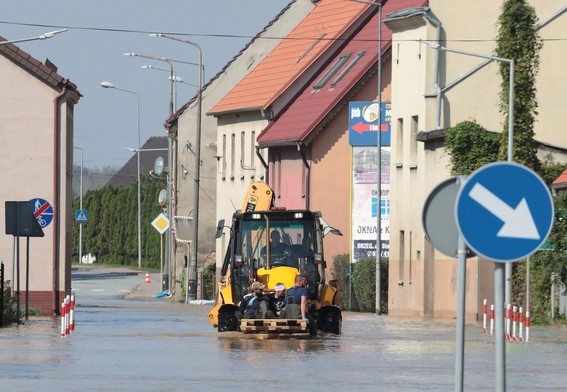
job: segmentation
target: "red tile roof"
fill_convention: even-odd
[[[306,18],[251,72],[232,90],[211,109],[210,113],[218,113],[242,110],[251,110],[266,109],[308,68],[315,62],[336,39],[341,37],[344,33],[372,5],[346,0],[321,0]]]
[[[378,13],[362,28],[334,58],[314,79],[284,113],[267,127],[258,137],[258,145],[265,147],[270,145],[300,142],[308,143],[310,138],[315,136],[314,130],[320,127],[329,114],[346,96],[351,95],[354,86],[376,72],[377,57]],[[404,9],[422,6],[428,2],[425,0],[395,0],[384,3],[383,15]],[[350,56],[342,66],[330,79],[322,89],[315,89],[314,85],[331,69],[338,59],[344,56]],[[391,32],[383,23],[382,30],[382,42],[381,49],[383,54],[391,45]],[[354,61],[360,55],[355,65],[350,68],[336,85],[332,85],[334,79]]]
[[[227,70],[232,63],[240,56],[257,40],[261,38],[264,33],[268,32],[270,27],[281,17],[287,12],[296,0],[292,0],[258,33],[235,55],[229,60],[222,69],[207,82],[202,87],[203,92],[217,79],[221,77]],[[191,105],[197,98],[197,93],[191,99],[172,114],[166,121],[166,125],[171,126]]]
[[[13,44],[7,44],[3,45],[0,45],[0,54],[37,78],[53,88],[59,91],[64,87],[68,87],[75,91],[77,94],[74,99],[78,100],[81,95],[78,91],[76,85],[71,82],[57,73],[57,68],[48,60],[46,60],[46,64],[42,63],[20,48]],[[0,41],[6,41],[3,37],[0,36]]]
[[[552,185],[558,186],[557,185],[567,184],[567,170],[564,170],[559,177],[552,182]]]

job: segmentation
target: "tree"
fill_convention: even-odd
[[[515,65],[514,80],[514,116],[513,155],[514,161],[522,164],[537,172],[540,168],[540,163],[537,157],[537,145],[533,138],[534,136],[533,126],[537,112],[537,106],[535,78],[539,70],[539,52],[542,47],[542,42],[537,29],[537,18],[534,8],[524,0],[506,0],[503,4],[502,12],[498,20],[499,28],[496,50],[496,55],[503,58],[514,60]],[[501,137],[500,160],[506,160],[508,147],[508,127],[510,67],[508,63],[500,62],[500,73],[502,77],[499,109],[502,113],[506,114],[506,119]]]

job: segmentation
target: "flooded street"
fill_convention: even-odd
[[[142,298],[128,299],[121,298],[144,281],[142,274],[85,275],[74,275],[73,286],[77,291],[76,331],[65,337],[60,337],[60,321],[49,318],[32,318],[24,325],[0,329],[0,391],[45,391],[68,390],[91,391],[205,391],[266,389],[271,391],[290,390],[347,391],[454,391],[455,347],[455,323],[397,319],[371,314],[343,313],[343,335],[320,336],[309,340],[256,340],[234,333],[218,334],[207,322],[208,307],[173,303],[166,299]],[[564,391],[567,371],[567,329],[531,327],[529,343],[506,343],[507,391]],[[477,391],[495,390],[495,368],[494,337],[483,336],[479,325],[466,325],[464,390]]]

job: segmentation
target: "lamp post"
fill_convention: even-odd
[[[174,107],[177,107],[177,83],[181,83],[187,85],[198,88],[198,86],[190,83],[185,82],[181,77],[176,74],[173,77],[173,82],[176,83],[175,86],[175,103]],[[142,65],[141,68],[144,69],[150,69],[168,72],[169,74],[169,69],[154,66],[150,65]],[[170,76],[169,75],[168,80],[172,77]]]
[[[198,251],[199,209],[200,174],[201,131],[201,125],[202,121],[201,117],[202,101],[202,48],[195,42],[164,34],[149,34],[152,36],[166,38],[191,45],[198,49],[199,82],[197,100],[197,121],[196,144],[194,187],[194,222],[193,245],[193,249],[191,261],[193,265],[188,276],[189,292],[188,296],[190,300],[197,299],[197,289],[198,265],[197,261]]]
[[[27,38],[12,40],[2,41],[1,40],[0,45],[10,44],[23,42],[48,39],[53,37],[57,34],[68,31],[68,29],[64,28],[66,29],[55,30],[57,31],[48,32],[38,36]]]
[[[167,250],[166,255],[168,266],[168,290],[171,295],[172,266],[173,252],[173,235],[172,231],[173,219],[173,205],[175,201],[173,197],[175,193],[172,186],[175,177],[173,174],[173,164],[174,136],[168,131],[168,160],[169,180],[167,183],[167,213],[170,224],[167,233]],[[174,69],[172,61],[168,58],[151,56],[137,53],[123,53],[124,56],[138,57],[167,63],[169,65],[170,75],[169,114],[170,118],[173,114],[174,109],[173,104],[173,91]]]
[[[137,101],[137,134],[138,138],[137,159],[137,217],[138,253],[138,268],[141,268],[142,260],[141,218],[141,189],[140,166],[140,150],[141,146],[140,123],[140,112],[139,93],[132,91],[116,87],[115,85],[110,82],[105,81],[101,83],[101,87],[113,89],[136,95]]]
[[[74,149],[77,149],[81,151],[81,160],[80,181],[80,206],[79,208],[82,213],[83,207],[83,153],[83,148],[79,147],[74,147]],[[83,224],[82,219],[79,223],[79,264],[81,264],[82,260],[82,226]]]
[[[382,145],[381,140],[382,101],[382,12],[382,2],[372,2],[357,0],[350,0],[358,3],[367,4],[379,7],[378,28],[378,42],[377,47],[378,51],[377,68],[377,93],[378,105],[377,128],[377,150],[376,163],[377,167],[376,182],[377,201],[376,210],[376,223],[377,227],[376,250],[375,282],[376,286],[375,311],[379,316],[381,313],[381,227],[381,184],[382,158],[381,149]]]
[[[512,263],[501,263],[495,262],[494,283],[495,281],[495,318],[496,352],[496,384],[498,392],[506,389],[505,377],[506,379],[505,364],[504,315],[503,304],[510,303],[511,295],[511,287]],[[426,41],[420,41],[437,50],[454,53],[496,61],[508,63],[510,68],[509,81],[508,134],[507,157],[508,162],[513,162],[513,144],[514,122],[514,60],[500,57],[453,49],[446,48],[438,44]]]

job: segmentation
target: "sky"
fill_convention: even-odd
[[[0,35],[9,40],[28,38],[64,28],[69,30],[50,39],[25,42],[15,44],[38,60],[44,62],[47,58],[58,67],[58,73],[75,84],[83,96],[75,107],[75,126],[74,145],[83,149],[83,163],[86,168],[121,167],[133,154],[128,148],[136,148],[138,143],[137,118],[137,95],[113,89],[104,89],[100,85],[104,80],[113,83],[116,87],[138,93],[140,102],[140,128],[142,144],[151,136],[166,136],[164,124],[169,112],[169,66],[166,62],[122,55],[129,52],[181,61],[173,63],[175,73],[185,83],[177,83],[176,108],[181,106],[196,94],[198,81],[198,50],[194,46],[163,38],[149,37],[149,33],[167,33],[196,43],[201,47],[205,83],[219,71],[231,59],[287,5],[290,0],[229,0],[209,1],[187,0],[99,0],[91,1],[69,0],[4,0],[0,6]],[[81,160],[79,150],[75,150],[74,162],[80,164]],[[146,65],[166,69],[142,69]]]

